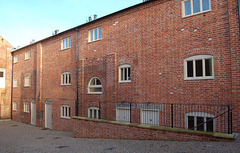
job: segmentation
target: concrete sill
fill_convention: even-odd
[[[150,129],[160,130],[165,131],[169,131],[181,133],[187,133],[199,135],[203,135],[215,137],[231,139],[234,139],[235,134],[228,134],[224,133],[210,132],[200,131],[192,130],[177,128],[164,127],[160,126],[147,125],[135,123],[122,122],[118,121],[114,121],[99,119],[90,118],[86,117],[74,116],[71,118],[75,119],[91,121],[103,123],[106,123],[120,125],[136,127]]]

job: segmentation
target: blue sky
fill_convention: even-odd
[[[99,18],[120,10],[137,4],[142,3],[142,0],[0,0],[0,35],[2,36],[10,43],[15,47],[19,46],[22,47],[29,44],[32,39],[34,39],[37,41],[43,39],[52,35],[52,31],[58,28],[61,32],[82,24],[86,22],[86,17],[91,16],[89,15],[97,14]]]

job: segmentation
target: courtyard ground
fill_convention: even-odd
[[[197,152],[202,153],[206,152],[213,153],[240,153],[240,135],[235,142],[188,142],[166,141],[153,141],[119,140],[93,139],[87,139],[73,138],[71,132],[58,131],[50,130],[46,130],[42,128],[29,125],[22,123],[12,121],[8,121],[0,121],[0,153],[52,153],[54,152],[63,153],[67,152],[72,153],[106,153],[110,152],[123,153],[161,153],[161,152],[166,153],[195,153]]]

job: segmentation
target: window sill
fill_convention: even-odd
[[[25,59],[25,61],[27,61],[31,59],[29,58],[30,59]]]
[[[183,79],[187,81],[188,80],[192,81],[190,80],[203,80],[214,79],[214,77],[202,77],[196,78],[198,77],[194,78],[185,78]]]
[[[132,81],[130,80],[126,81],[119,81],[119,83],[130,83]]]
[[[23,113],[28,113],[29,114],[31,112],[25,112]]]
[[[87,94],[98,94],[99,95],[103,93],[101,92],[90,92]]]
[[[61,84],[61,86],[70,86],[72,84]]]
[[[87,42],[90,43],[97,42],[102,40],[102,37],[101,39],[90,41]]]
[[[30,88],[30,86],[24,86],[24,88]]]
[[[71,119],[71,117],[62,117],[61,115],[61,119]]]
[[[61,51],[68,50],[66,49],[71,49],[71,47],[67,48],[63,48],[65,49],[61,48]]]
[[[185,18],[197,15],[202,14],[207,12],[211,12],[213,10],[208,10],[206,11],[200,12],[193,14],[188,15],[186,16],[182,16],[182,18]]]

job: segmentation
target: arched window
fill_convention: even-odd
[[[193,56],[185,59],[184,62],[184,79],[187,80],[204,79],[214,79],[214,73],[213,56],[209,55],[196,55],[198,56]]]
[[[102,94],[102,85],[100,79],[97,78],[95,77],[91,79],[88,86],[88,93],[93,94]]]

